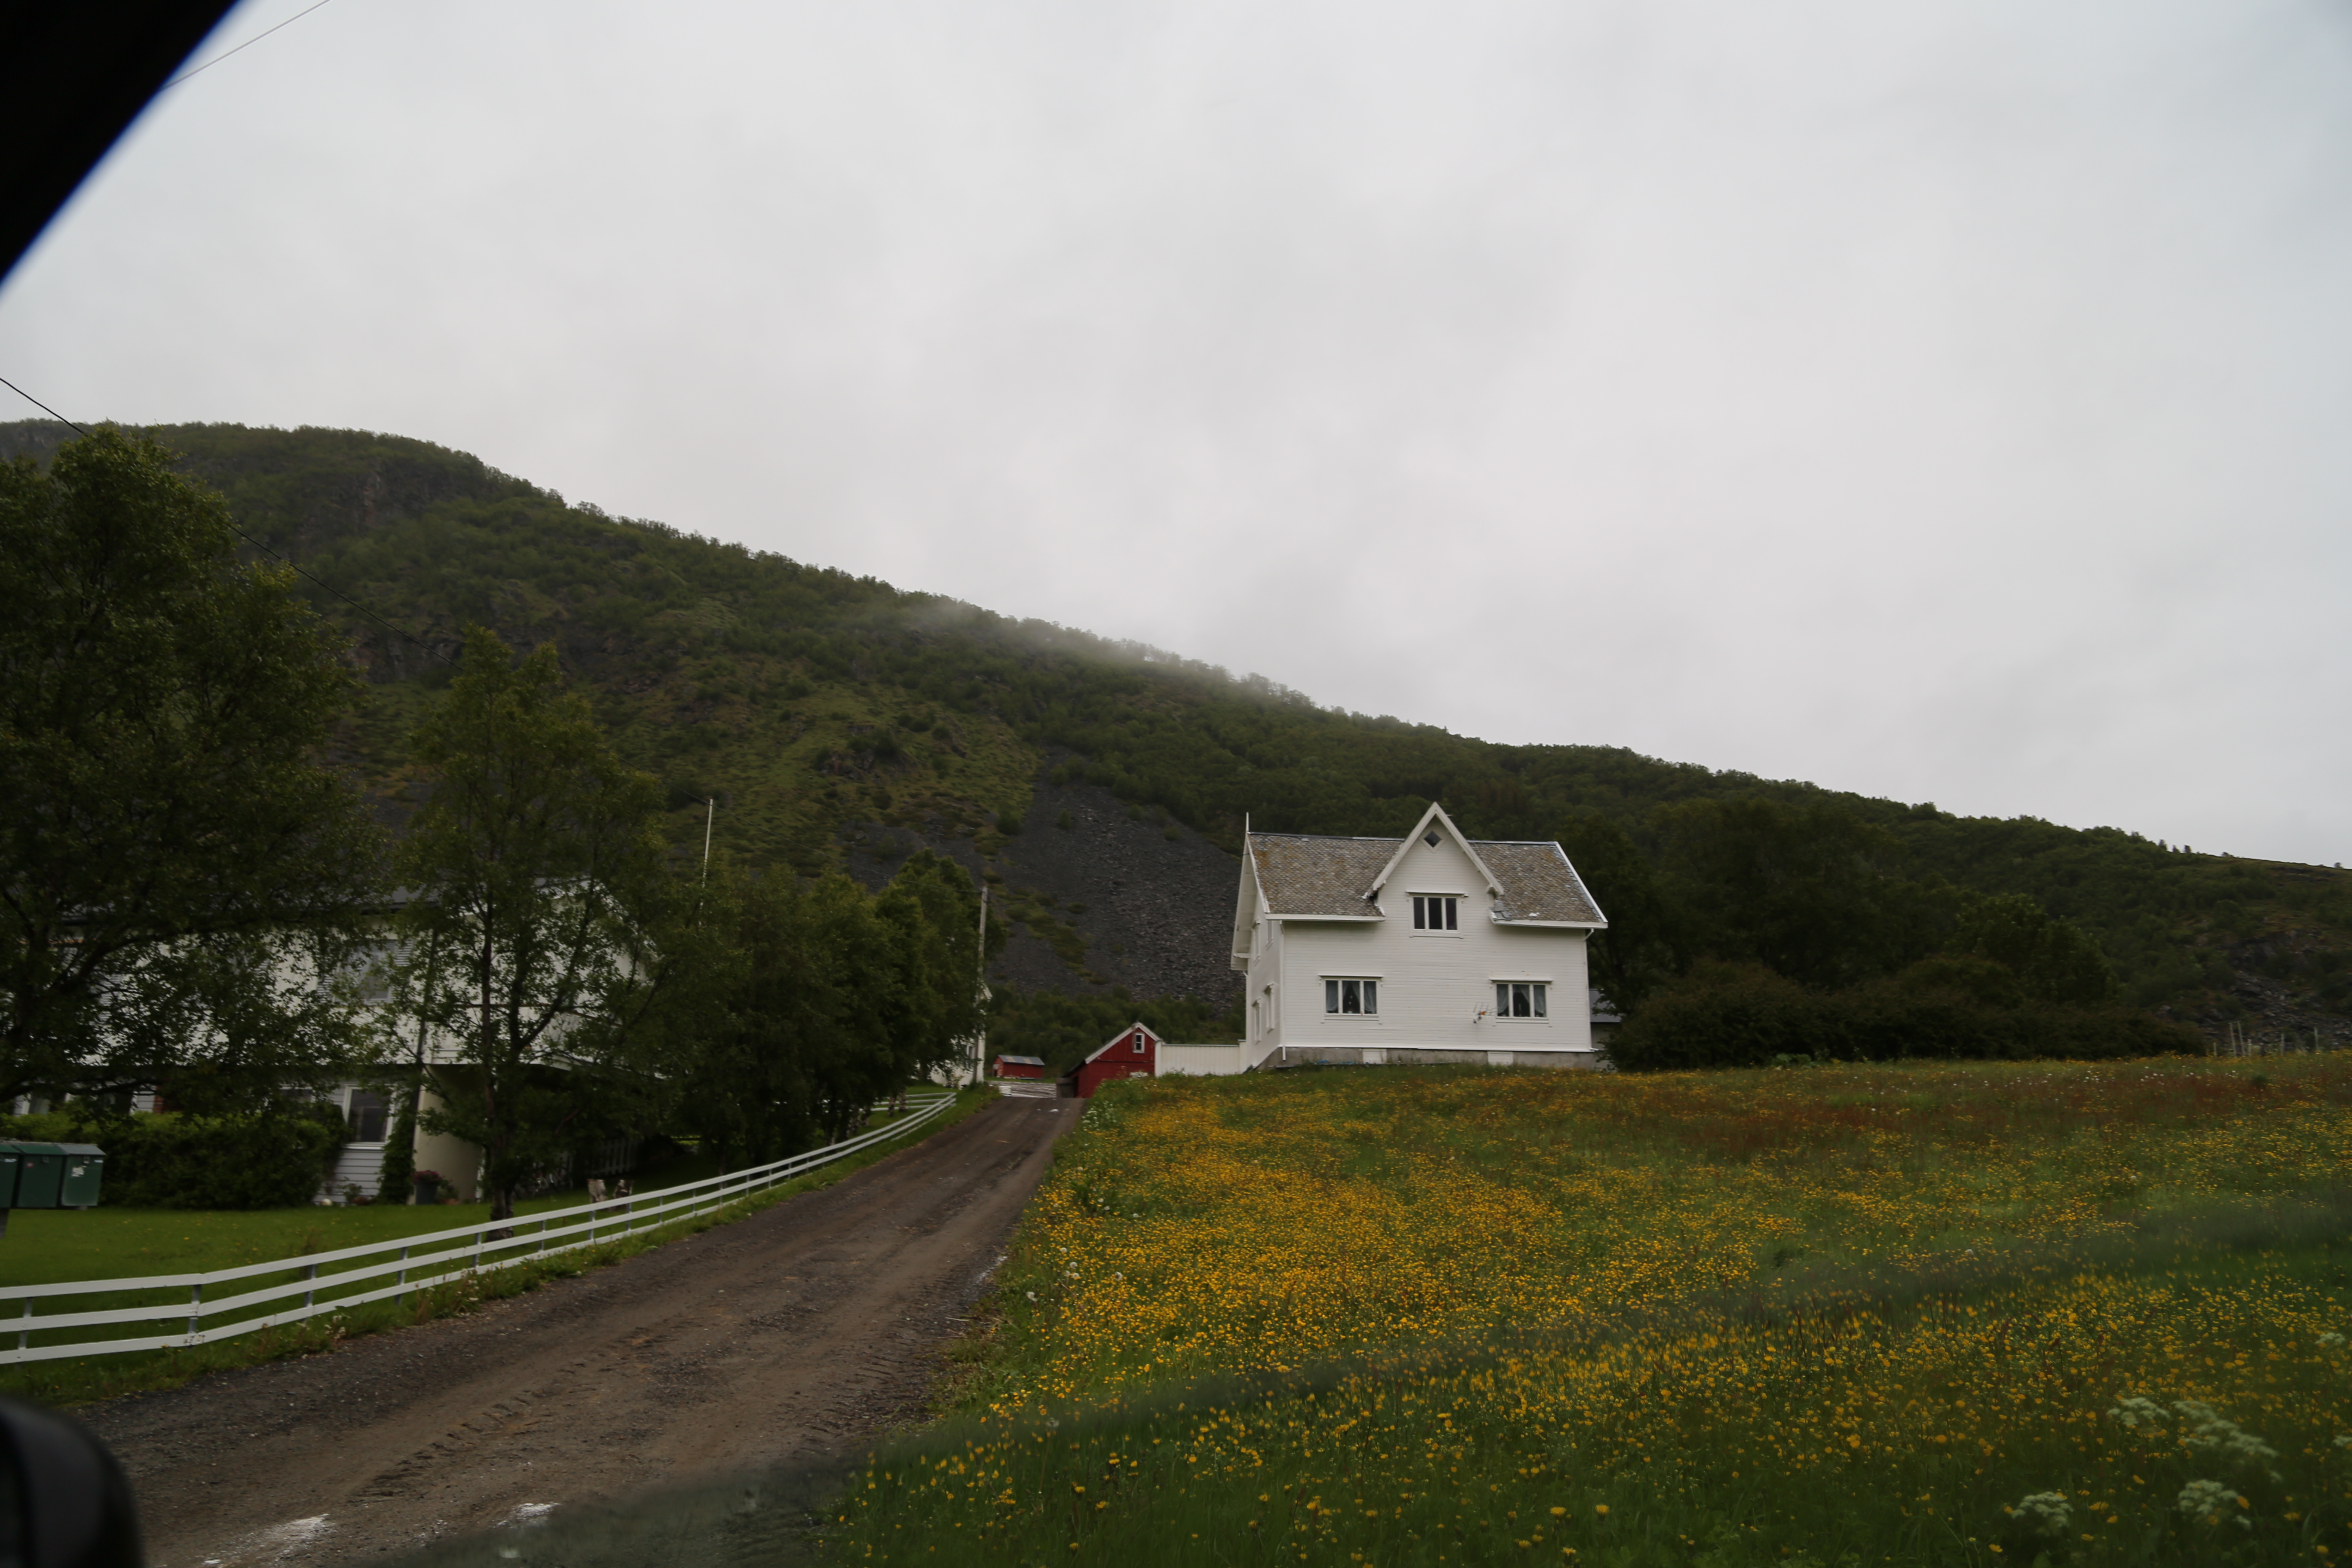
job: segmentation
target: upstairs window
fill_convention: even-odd
[[[1451,896],[1414,895],[1412,900],[1413,909],[1412,924],[1415,931],[1454,931],[1458,929],[1458,898]]]
[[[1133,1053],[1139,1055],[1146,1054],[1146,1037],[1139,1032],[1131,1037],[1131,1048]]]
[[[1370,979],[1325,979],[1326,1015],[1378,1015],[1378,981]]]
[[[1496,1017],[1541,1019],[1547,1017],[1547,984],[1540,983],[1496,983]]]

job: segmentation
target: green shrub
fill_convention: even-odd
[[[0,1116],[0,1138],[17,1141],[59,1142],[82,1141],[79,1121],[69,1111],[51,1111],[20,1116],[12,1115]]]
[[[2107,1059],[2203,1052],[2203,1042],[2194,1030],[2122,1005],[2039,1003],[2028,997],[2007,968],[1979,959],[1942,957],[1924,961],[1889,978],[1837,990],[1813,991],[1757,965],[1703,965],[1649,996],[1610,1047],[1610,1060],[1623,1070],[1661,1070],[1762,1066],[1784,1057],[1844,1060],[2072,1058]]]
[[[204,1117],[169,1112],[80,1125],[73,1140],[99,1143],[107,1152],[101,1202],[106,1206],[237,1210],[304,1205],[311,1202],[345,1137],[341,1125],[296,1112],[247,1117]]]

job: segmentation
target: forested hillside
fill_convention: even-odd
[[[998,976],[1016,989],[1104,999],[1055,1016],[1077,1035],[1127,1005],[1108,993],[1193,999],[1179,1015],[1204,1028],[1234,1000],[1223,947],[1241,824],[1317,834],[1401,834],[1436,798],[1477,837],[1566,837],[1579,851],[1625,943],[1673,933],[1638,931],[1643,905],[1675,868],[1675,807],[1761,796],[1790,808],[1790,821],[1837,821],[1840,853],[1872,877],[2032,898],[2095,935],[2131,1000],[2217,1029],[2226,1022],[2334,1031],[2352,1010],[2352,885],[2342,871],[2189,853],[2121,828],[2068,829],[2033,819],[1992,820],[1653,759],[1601,745],[1505,746],[1391,719],[1331,710],[1283,686],[1058,626],[1025,621],[583,506],[430,443],[358,432],[191,425],[151,431],[227,498],[244,530],[400,630],[305,584],[318,610],[348,629],[373,700],[347,730],[343,758],[394,822],[414,806],[406,736],[472,622],[521,647],[551,642],[625,756],[664,780],[679,852],[698,854],[710,798],[719,848],[749,866],[848,868],[875,884],[920,847],[942,849],[986,878],[1021,931]],[[43,457],[71,432],[39,421],[0,427],[0,458]]]

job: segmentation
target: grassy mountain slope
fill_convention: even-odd
[[[1633,822],[1662,803],[1756,793],[1835,800],[1898,835],[1916,871],[1989,892],[2024,891],[2096,933],[2136,1001],[2218,1026],[2335,1028],[2352,1010],[2352,879],[2334,869],[2185,853],[2118,828],[2069,829],[2031,818],[1985,819],[1643,757],[1619,747],[1499,745],[1395,720],[1328,710],[1279,685],[1058,626],[1028,622],[575,504],[446,447],[365,432],[184,425],[152,431],[225,495],[245,530],[425,644],[431,653],[305,584],[319,610],[350,630],[374,700],[348,731],[345,759],[396,821],[413,797],[404,738],[471,621],[524,647],[551,640],[629,758],[666,780],[680,852],[699,852],[703,798],[718,798],[717,840],[739,859],[811,871],[845,866],[871,881],[922,843],[950,850],[1001,889],[1022,930],[1004,976],[1027,988],[1191,994],[1222,1011],[1234,999],[1221,951],[1241,824],[1320,833],[1402,833],[1434,797],[1479,837],[1549,837],[1577,811]],[[44,456],[70,432],[37,421],[0,427],[0,457]]]

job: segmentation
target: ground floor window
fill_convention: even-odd
[[[380,1142],[385,1141],[388,1106],[384,1095],[365,1089],[354,1089],[351,1094],[346,1118],[352,1142]]]
[[[1496,983],[1496,1016],[1499,1017],[1547,1018],[1547,984],[1540,983]]]
[[[1376,1015],[1378,1011],[1378,981],[1370,979],[1345,979],[1327,978],[1324,983],[1327,1015]]]

